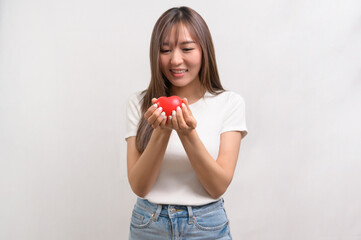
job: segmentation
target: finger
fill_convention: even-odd
[[[182,107],[184,103],[186,106],[187,111],[188,109],[188,115],[192,117],[193,117],[192,111],[190,109],[189,104],[187,98],[184,98],[183,100]]]
[[[156,109],[153,113],[148,119],[148,123],[151,125],[153,125],[157,118],[158,118],[162,111],[162,107],[160,107]]]
[[[160,127],[164,128],[168,127],[169,123],[167,121],[167,117],[164,112],[162,114],[164,113],[163,118],[163,119],[160,124]]]
[[[187,125],[185,121],[183,116],[182,109],[179,107],[177,107],[176,113],[177,123],[178,121],[178,126],[180,129],[184,129],[187,128]]]
[[[175,109],[174,111],[173,109],[171,119],[171,124],[173,129],[177,130],[179,129],[178,124],[176,113]]]
[[[182,109],[183,117],[186,123],[188,123],[188,121],[191,121],[192,116],[190,111],[187,107],[185,103],[182,103]]]
[[[144,117],[147,119],[152,115],[157,108],[158,107],[157,104],[153,104],[151,107],[150,106],[146,112],[145,111]]]
[[[153,122],[152,126],[154,129],[158,127],[165,119],[166,118],[165,113],[166,112],[162,112],[158,117],[154,123]]]
[[[187,98],[183,98],[182,102],[183,100],[183,102],[186,106],[188,110],[190,110],[189,105]]]
[[[157,98],[152,98],[152,104],[155,104],[157,100]]]
[[[172,128],[172,116],[170,115],[166,121],[166,122],[165,126],[169,128]]]

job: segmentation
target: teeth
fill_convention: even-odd
[[[183,73],[187,71],[188,70],[171,70],[172,72],[177,73]]]

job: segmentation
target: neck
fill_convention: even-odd
[[[189,104],[191,104],[197,101],[201,98],[202,98],[206,91],[206,89],[201,85],[199,81],[197,82],[199,83],[191,86],[187,86],[181,87],[172,86],[171,91],[171,95],[176,95],[180,97],[181,98],[187,98]]]

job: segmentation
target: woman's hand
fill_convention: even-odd
[[[180,133],[185,134],[190,132],[196,128],[197,124],[196,120],[195,120],[189,107],[187,99],[185,97],[183,100],[182,106],[173,111],[172,116],[169,117],[168,122],[162,107],[158,107],[156,103],[157,99],[153,97],[152,102],[153,105],[149,107],[149,109],[145,112],[144,116],[149,124],[155,129],[159,128],[164,129],[173,129]]]
[[[157,99],[153,97],[152,102],[153,105],[149,107],[147,111],[145,112],[144,116],[148,123],[155,129],[159,127],[163,129],[168,128],[170,128],[166,126],[167,119],[164,112],[163,111],[162,107],[158,107],[156,103]]]
[[[197,124],[197,123],[189,107],[188,102],[186,98],[183,99],[182,107],[177,107],[177,110],[173,112],[169,122],[170,122],[169,125],[180,134],[186,134],[190,132],[196,128]]]

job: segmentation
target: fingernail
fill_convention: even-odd
[[[169,120],[171,121],[172,120],[172,116],[169,116]]]
[[[186,105],[183,103],[181,104],[182,108],[185,108]]]
[[[166,119],[165,112],[162,112],[161,115],[162,115],[164,119]]]
[[[181,110],[179,106],[177,107],[177,111],[180,111]]]
[[[156,108],[159,106],[156,104],[154,104],[153,107]]]
[[[162,107],[160,107],[157,109],[160,113],[162,111]]]
[[[175,117],[176,115],[176,111],[174,109],[172,112],[172,116]]]

